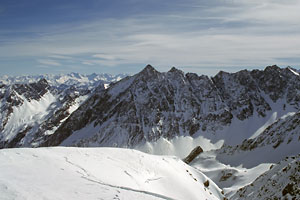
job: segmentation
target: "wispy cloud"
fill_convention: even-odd
[[[89,66],[94,65],[95,65],[93,62],[89,61],[82,61],[81,63],[84,65],[91,65]]]
[[[106,54],[94,54],[96,55],[92,55],[92,57],[106,60],[116,60],[117,58],[115,56]]]
[[[38,59],[37,62],[40,62],[38,63],[48,66],[46,65],[55,66],[61,66],[61,63],[58,62],[54,60],[46,59]]]
[[[51,58],[58,59],[74,59],[70,56],[60,55],[50,55],[47,57]]]

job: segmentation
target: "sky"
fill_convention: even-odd
[[[160,71],[167,71],[174,66],[186,72],[194,72],[199,74],[214,75],[220,70],[234,72],[244,69],[263,69],[267,66],[276,64],[281,67],[291,66],[299,70],[300,63],[300,0],[166,0],[30,0],[0,0],[0,76],[9,75],[58,74],[62,73],[77,72],[84,74],[99,73],[107,73],[116,74],[123,73],[134,74],[143,69],[148,63]]]

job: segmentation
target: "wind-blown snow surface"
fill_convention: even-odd
[[[70,199],[74,200],[79,199],[126,199],[130,200],[135,199],[183,199],[196,200],[207,199],[211,200],[216,199],[224,199],[220,189],[208,178],[204,174],[182,162],[179,158],[175,157],[149,155],[135,150],[110,148],[57,148],[17,149],[4,149],[0,150],[0,200],[17,199],[53,199],[57,200]],[[209,186],[205,187],[204,182],[209,180]]]

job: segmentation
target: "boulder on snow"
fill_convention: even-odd
[[[203,152],[203,150],[200,146],[196,146],[198,147],[195,147],[187,157],[182,160],[187,164],[188,164],[194,160],[199,154]]]

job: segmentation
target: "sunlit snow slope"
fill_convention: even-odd
[[[187,165],[176,157],[158,156],[146,154],[135,150],[107,148],[63,148],[16,149],[0,149],[0,199],[51,199],[55,200],[64,199],[126,199],[130,200],[135,199],[183,199],[196,200],[207,199],[211,200],[216,199],[223,199],[220,189],[208,178],[199,171]],[[210,185],[204,187],[204,182],[208,180]]]

